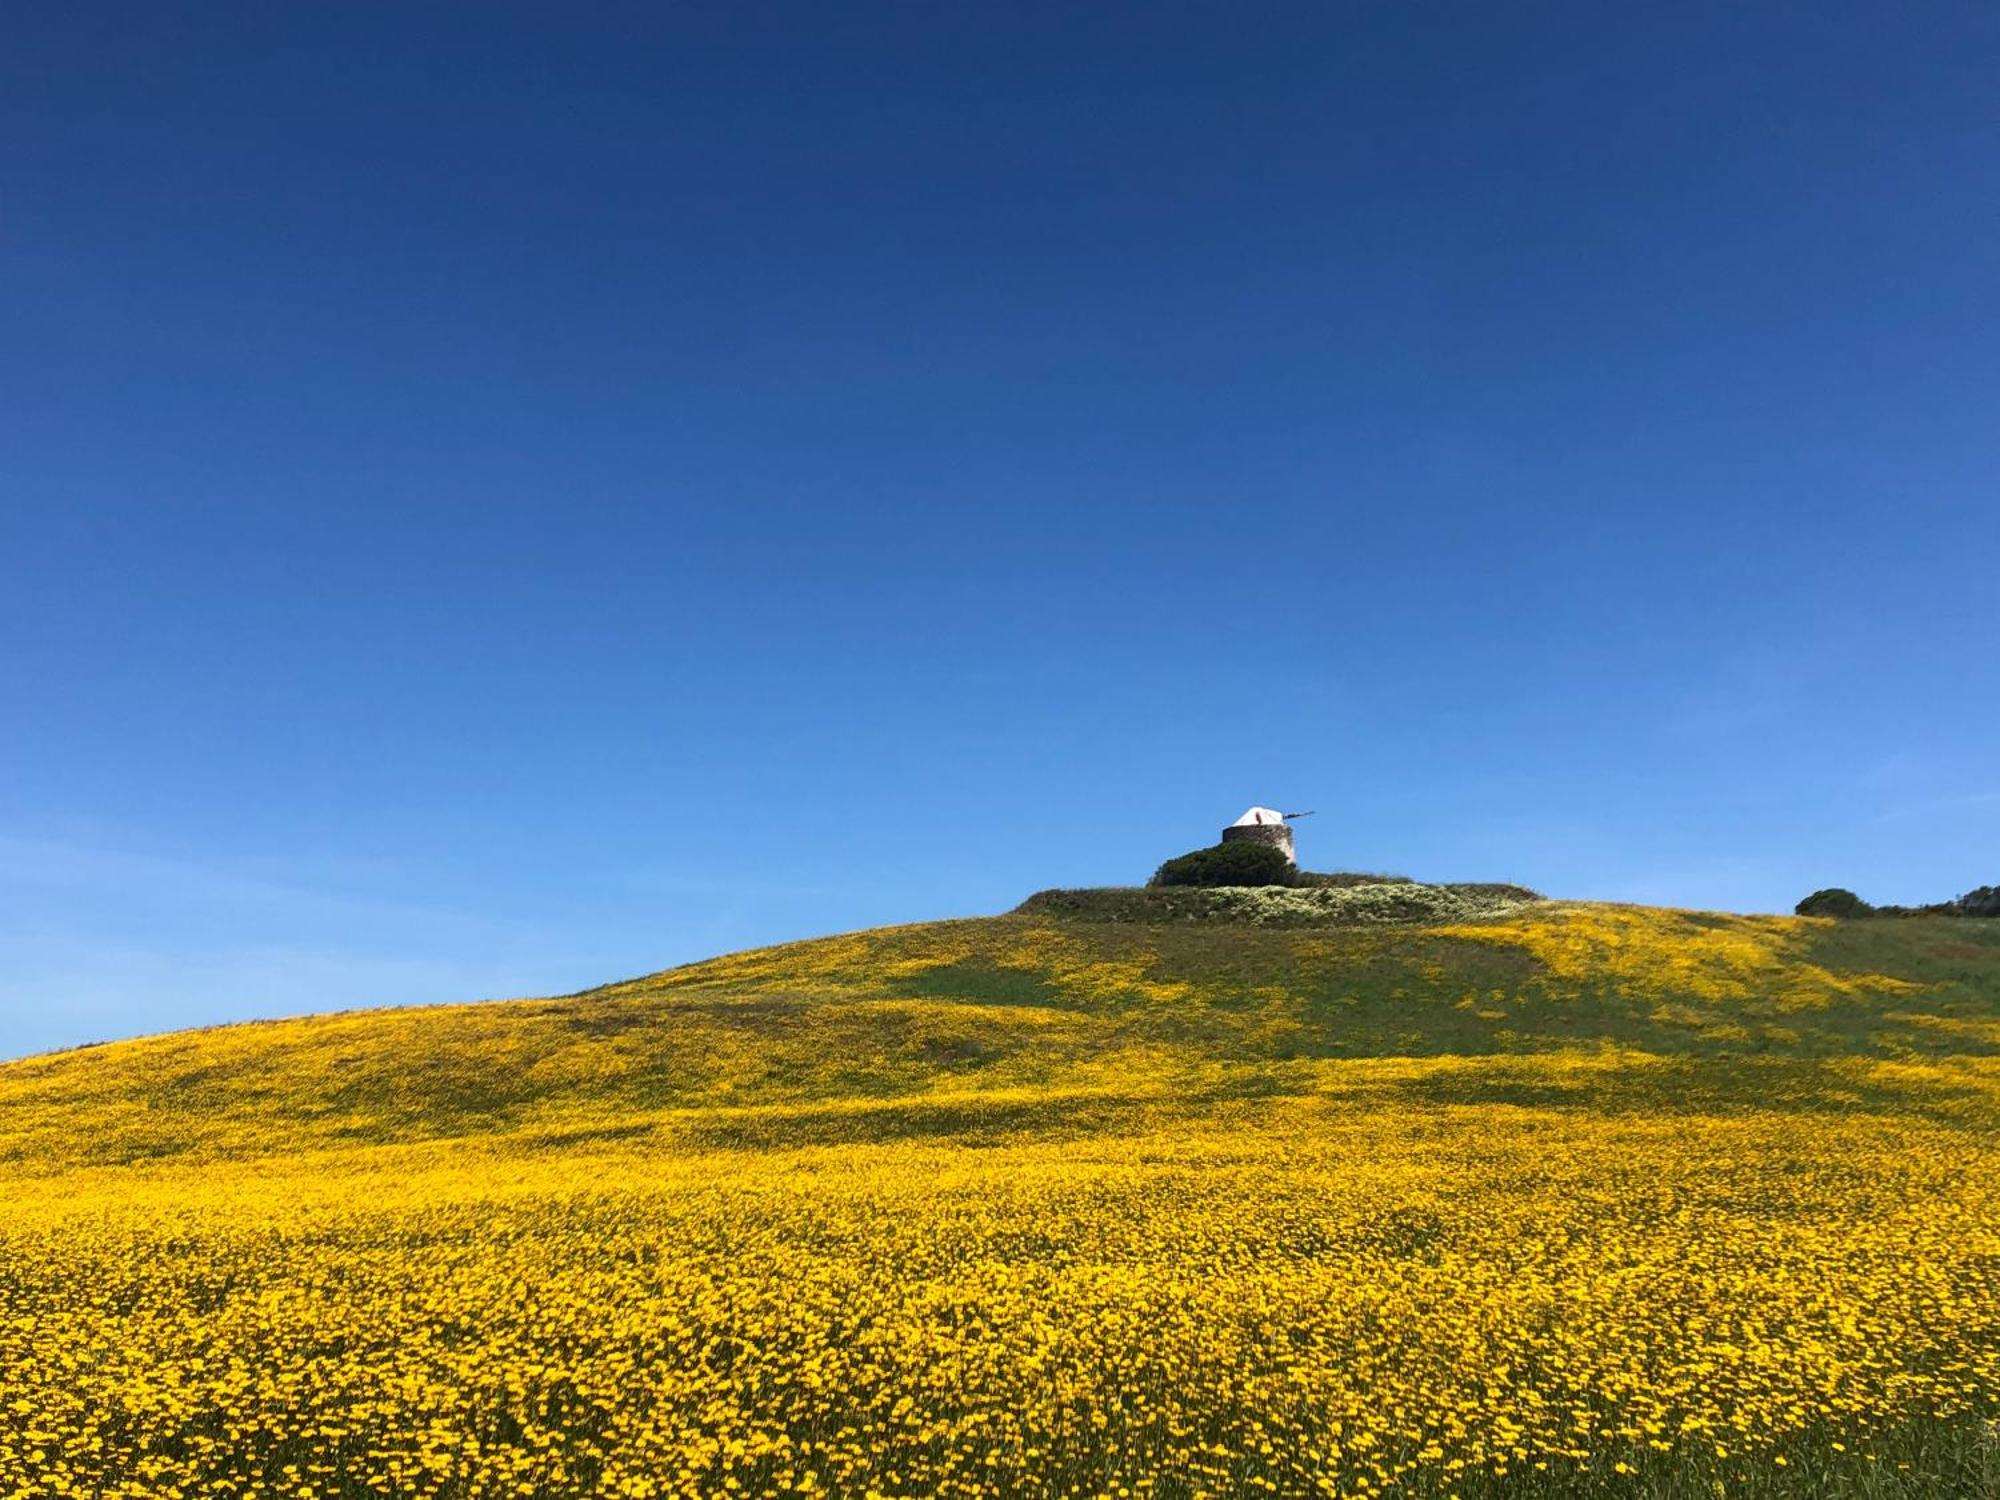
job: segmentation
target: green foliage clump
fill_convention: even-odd
[[[1224,842],[1171,859],[1161,865],[1149,884],[1153,887],[1288,887],[1297,883],[1298,873],[1291,859],[1276,846],[1244,840]]]
[[[1813,893],[1799,902],[1795,908],[1796,915],[1849,919],[1874,915],[1874,909],[1851,890],[1843,888],[1824,888]]]

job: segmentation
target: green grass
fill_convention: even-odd
[[[1950,1423],[1925,1422],[1892,1429],[1864,1443],[1854,1442],[1851,1434],[1809,1433],[1791,1445],[1782,1467],[1760,1454],[1754,1459],[1694,1455],[1684,1448],[1667,1457],[1635,1450],[1623,1475],[1603,1465],[1589,1473],[1552,1478],[1530,1470],[1498,1479],[1484,1475],[1453,1483],[1451,1489],[1420,1492],[1430,1496],[1456,1495],[1461,1500],[1586,1500],[1613,1495],[1623,1500],[1915,1500],[2000,1500],[2000,1426],[1986,1420],[1969,1419]]]

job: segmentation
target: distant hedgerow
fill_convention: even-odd
[[[2000,887],[1988,885],[1977,888],[1953,900],[1910,906],[1895,904],[1872,906],[1852,892],[1841,888],[1823,889],[1802,900],[1795,908],[1796,914],[1847,919],[1865,917],[1898,918],[1917,917],[2000,918]]]
[[[2000,886],[1989,885],[1980,887],[1960,897],[1955,904],[1962,915],[1977,917],[2000,917]]]

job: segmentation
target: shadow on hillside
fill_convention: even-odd
[[[1609,1115],[1632,1114],[1699,1115],[1773,1113],[1802,1116],[1880,1114],[1991,1128],[2000,1118],[2000,1091],[1977,1078],[1869,1076],[1852,1068],[1805,1058],[1662,1058],[1632,1067],[1579,1073],[1557,1078],[1534,1078],[1512,1069],[1454,1069],[1398,1081],[1390,1087],[1403,1099],[1416,1106],[1509,1106],[1531,1110],[1575,1111]]]
[[[1677,1117],[1783,1115],[1797,1118],[1876,1115],[1987,1130],[2000,1123],[2000,1086],[1975,1079],[1870,1079],[1827,1064],[1746,1058],[1719,1069],[1712,1060],[1661,1059],[1538,1078],[1516,1058],[1496,1066],[1471,1061],[1417,1076],[1369,1080],[1327,1076],[1311,1063],[1247,1068],[1219,1078],[1212,1075],[1182,1092],[921,1099],[712,1113],[678,1123],[669,1131],[674,1144],[695,1149],[750,1150],[946,1141],[973,1147],[1136,1133],[1175,1120],[1254,1124],[1267,1107],[1281,1103],[1325,1110],[1329,1122],[1392,1107],[1411,1124],[1458,1109],[1494,1107],[1566,1115]]]

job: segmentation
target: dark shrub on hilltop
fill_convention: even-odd
[[[1817,891],[1800,901],[1794,909],[1797,915],[1848,919],[1865,917],[1873,914],[1874,909],[1851,890],[1840,888],[1826,888]]]
[[[1280,850],[1270,845],[1245,840],[1220,843],[1167,861],[1161,865],[1149,884],[1154,887],[1196,886],[1201,887],[1293,886],[1299,877],[1291,860]]]

